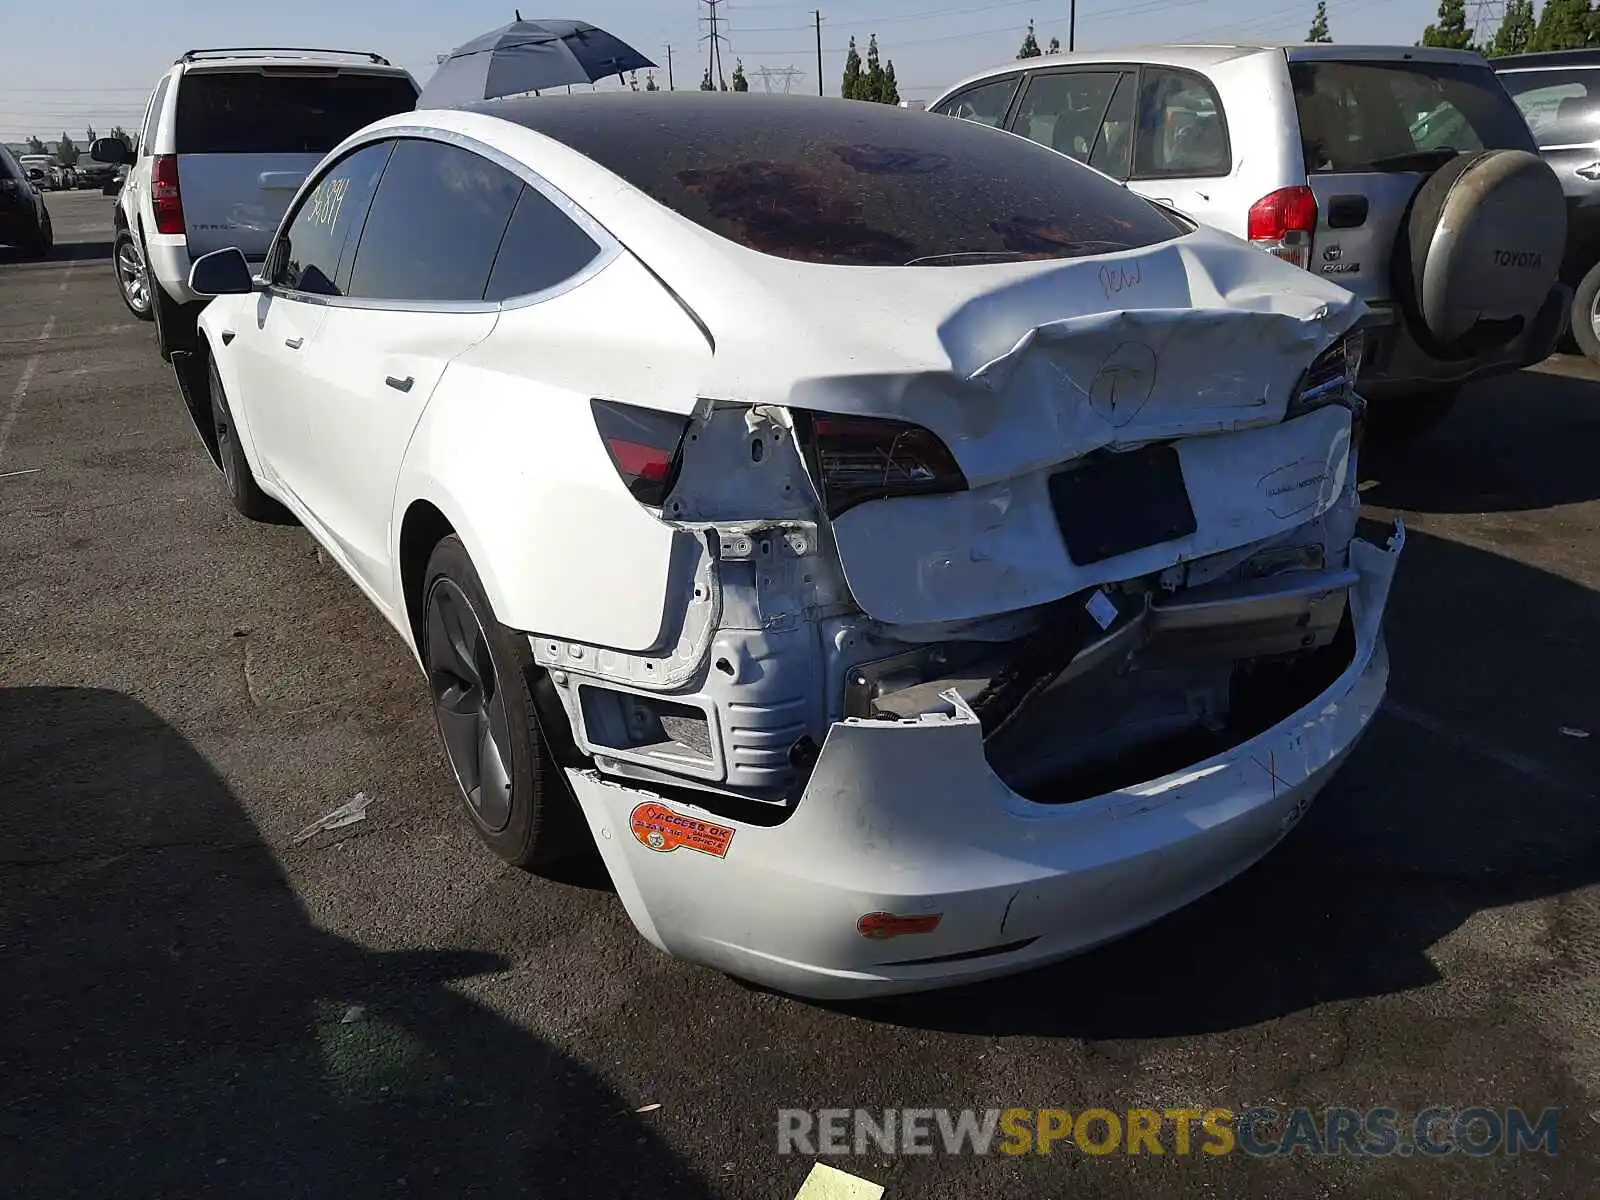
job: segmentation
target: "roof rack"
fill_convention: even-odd
[[[206,58],[240,58],[273,57],[288,55],[344,55],[367,59],[376,64],[386,66],[392,65],[389,60],[373,52],[363,51],[298,47],[264,46],[246,46],[197,49],[187,51],[175,62],[180,63],[190,62]]]

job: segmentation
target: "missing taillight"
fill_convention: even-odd
[[[641,503],[654,507],[661,507],[675,483],[680,465],[682,444],[690,422],[687,417],[612,401],[593,399],[592,408],[598,430],[614,465],[631,494]]]
[[[1361,403],[1356,388],[1365,347],[1364,331],[1356,329],[1320,353],[1308,368],[1286,411],[1286,419],[1291,419],[1318,408],[1333,404],[1341,404],[1356,410]]]
[[[805,431],[812,463],[829,517],[836,518],[858,504],[877,499],[949,493],[966,490],[968,482],[949,449],[933,432],[912,423],[879,418],[797,413],[795,417]]]

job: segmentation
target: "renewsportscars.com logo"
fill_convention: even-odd
[[[1076,1151],[1093,1155],[1134,1154],[1289,1156],[1298,1152],[1313,1156],[1515,1156],[1526,1153],[1558,1154],[1559,1108],[1546,1108],[1534,1116],[1519,1108],[1432,1106],[1408,1116],[1393,1108],[1358,1109],[1339,1107],[1325,1109],[1256,1107],[1245,1110],[1187,1108],[1114,1110],[1093,1107],[1076,1113],[1063,1109],[865,1109],[779,1110],[778,1154],[836,1156],[878,1154],[1021,1155]]]

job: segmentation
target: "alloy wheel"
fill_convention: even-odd
[[[489,833],[499,833],[510,821],[512,784],[509,728],[503,698],[481,623],[463,591],[450,578],[438,578],[429,592],[426,631],[426,662],[437,720],[449,760],[471,811]]]
[[[119,248],[117,255],[117,268],[119,280],[130,307],[141,313],[148,311],[151,297],[145,265],[137,243],[129,237]]]

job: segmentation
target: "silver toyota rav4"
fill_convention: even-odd
[[[1572,294],[1557,281],[1567,227],[1561,184],[1540,157],[1526,123],[1497,77],[1477,53],[1426,48],[1256,44],[1146,47],[1048,56],[1006,65],[968,78],[930,105],[930,111],[999,126],[1084,161],[1144,195],[1335,281],[1369,304],[1361,385],[1376,425],[1402,435],[1432,426],[1468,380],[1514,370],[1547,357],[1565,325]]]

